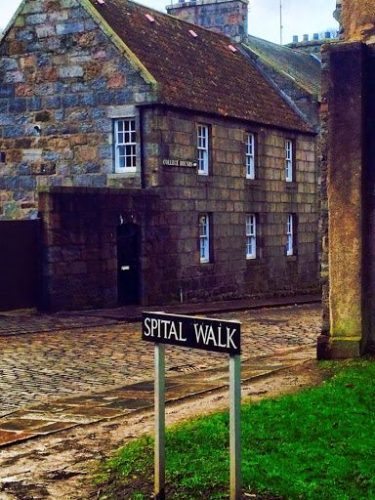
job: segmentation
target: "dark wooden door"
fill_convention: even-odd
[[[38,306],[40,297],[40,221],[34,220],[24,220],[22,221],[0,221],[0,310],[7,310],[32,307]]]
[[[139,287],[140,271],[139,267],[140,263],[140,228],[135,224],[129,223],[118,226],[117,233],[117,246],[118,268],[118,300],[120,305],[139,304]]]

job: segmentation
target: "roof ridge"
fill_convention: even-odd
[[[249,34],[248,33],[247,38],[252,38],[273,46],[286,52],[289,52],[294,54],[305,58],[306,59],[310,57],[310,54],[308,54],[302,51],[298,51],[289,47],[286,45],[282,45],[263,38]],[[246,40],[242,43],[246,44]]]

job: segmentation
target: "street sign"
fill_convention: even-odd
[[[143,318],[142,339],[151,342],[156,343],[176,345],[181,347],[185,347],[201,349],[209,351],[225,353],[238,356],[241,352],[240,339],[240,323],[238,322],[219,320],[180,315],[153,313],[143,313]]]
[[[230,500],[241,500],[241,444],[240,433],[241,383],[241,323],[237,322],[180,315],[174,315],[157,312],[143,313],[142,332],[142,339],[155,344],[155,359],[155,458],[154,499],[159,500],[165,500],[165,343],[177,346],[201,349],[229,354],[230,432]]]
[[[197,168],[198,164],[199,163],[195,160],[190,160],[170,159],[163,159],[163,166],[174,167],[182,167]]]

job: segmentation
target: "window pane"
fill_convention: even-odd
[[[130,169],[134,170],[136,167],[136,143],[137,139],[136,132],[136,122],[134,118],[117,120],[116,119],[115,126],[116,133],[115,138],[116,161],[115,165],[116,169]]]
[[[251,214],[246,216],[246,258],[251,259],[255,259],[256,257],[256,214]]]
[[[208,174],[208,160],[209,156],[208,149],[208,126],[204,125],[198,125],[197,132],[197,146],[198,152],[197,150],[198,162],[198,173],[206,175]]]
[[[286,181],[291,182],[293,179],[293,142],[290,140],[286,140],[285,143],[285,171]]]
[[[288,214],[287,223],[287,243],[286,252],[288,256],[290,256],[294,254],[294,221],[293,214]]]
[[[200,262],[204,263],[205,262],[209,262],[209,249],[210,245],[209,238],[209,219],[208,215],[202,215],[199,219],[199,233],[200,243]]]
[[[250,179],[254,179],[255,177],[255,155],[254,157],[255,149],[255,138],[254,134],[250,133],[248,135],[247,133],[246,144],[246,177]]]

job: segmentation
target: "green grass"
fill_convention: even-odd
[[[326,500],[375,499],[375,361],[361,361],[329,365],[335,375],[320,386],[274,400],[265,400],[257,404],[244,404],[242,411],[242,470],[244,491],[258,494],[260,498],[313,499]],[[167,497],[178,499],[215,499],[228,497],[229,467],[228,440],[228,414],[220,413],[208,417],[200,418],[172,428],[167,433]],[[130,498],[134,499],[151,498],[153,476],[153,440],[147,436],[129,444],[104,466],[104,482],[102,498]]]

